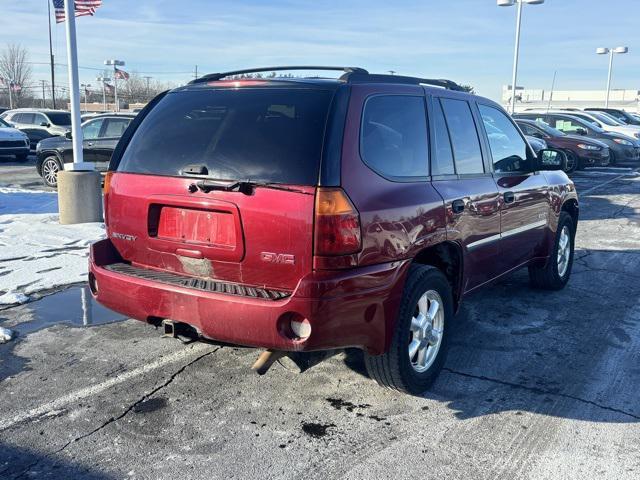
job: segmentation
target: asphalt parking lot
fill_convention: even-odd
[[[258,351],[165,339],[153,327],[120,317],[83,299],[83,291],[75,287],[22,306],[0,310],[0,325],[17,329],[20,337],[0,349],[0,478],[319,478],[477,478],[529,479],[594,478],[636,479],[640,477],[640,205],[640,176],[633,171],[608,168],[577,173],[574,177],[582,202],[573,277],[565,290],[553,293],[530,290],[523,271],[468,299],[456,319],[453,344],[446,367],[430,393],[421,399],[382,389],[367,377],[357,351],[338,355],[300,374],[277,365],[263,378],[248,370]],[[2,165],[0,183],[29,186],[33,179],[26,166]]]

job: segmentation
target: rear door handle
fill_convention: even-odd
[[[465,207],[465,201],[461,199],[457,199],[452,202],[452,209],[453,213],[461,213],[464,211]]]
[[[515,200],[515,196],[514,192],[508,191],[503,194],[503,198],[505,203],[510,204],[508,203],[513,203]]]

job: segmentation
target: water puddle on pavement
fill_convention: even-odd
[[[21,336],[58,324],[64,324],[79,327],[83,327],[111,323],[126,320],[127,317],[110,310],[96,302],[91,295],[88,287],[73,287],[45,297],[41,299],[12,309],[19,322],[9,327]],[[0,317],[4,315],[0,311]]]

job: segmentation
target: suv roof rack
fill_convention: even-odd
[[[357,67],[331,66],[277,66],[273,67],[263,67],[232,71],[208,74],[191,81],[190,83],[196,83],[220,80],[229,76],[256,73],[277,71],[298,70],[315,70],[338,71],[346,72],[344,74],[358,73],[367,75],[369,73],[364,69]]]
[[[428,79],[416,77],[396,75],[376,74],[369,73],[366,69],[358,67],[332,66],[276,66],[274,67],[265,67],[231,71],[225,72],[208,74],[191,81],[190,84],[221,80],[230,76],[254,73],[294,70],[308,70],[341,71],[345,73],[338,79],[350,83],[397,83],[435,86],[451,90],[460,91],[466,91],[461,86],[451,80],[441,79]]]

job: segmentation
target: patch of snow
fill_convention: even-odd
[[[16,293],[10,292],[0,296],[0,305],[7,304],[22,304],[27,303],[30,299],[28,296],[21,293]]]
[[[29,300],[28,295],[41,291],[79,282],[85,281],[87,277],[88,245],[104,237],[104,224],[94,223],[71,225],[59,225],[57,211],[57,194],[53,192],[45,192],[31,191],[13,188],[0,188],[0,304],[10,304],[23,303]]]
[[[6,343],[12,340],[13,339],[15,334],[12,330],[2,327],[0,327],[0,343]]]

